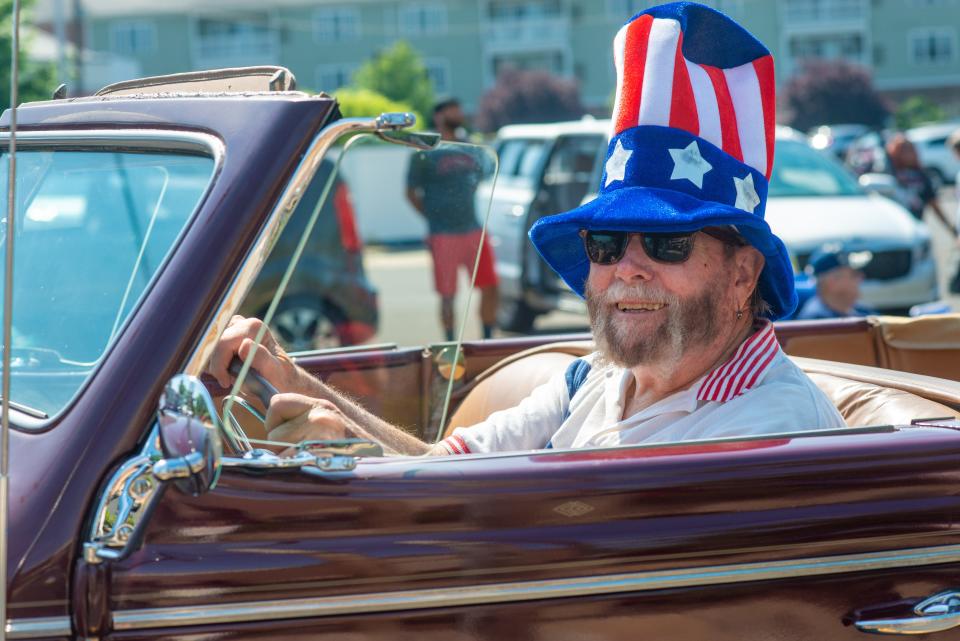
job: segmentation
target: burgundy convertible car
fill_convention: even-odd
[[[865,633],[960,635],[960,382],[960,318],[948,316],[908,321],[881,318],[779,325],[779,339],[845,414],[848,429],[648,446],[425,458],[387,456],[363,441],[314,443],[284,457],[261,447],[256,414],[263,411],[255,375],[229,393],[201,377],[214,342],[244,299],[275,241],[335,145],[379,145],[431,152],[437,139],[405,132],[412,119],[403,113],[344,120],[333,98],[296,92],[282,68],[143,80],[116,86],[95,97],[27,104],[18,110],[18,216],[3,232],[16,234],[10,383],[12,408],[7,637],[22,639],[551,639],[858,639]],[[426,440],[515,401],[590,346],[585,336],[537,337],[419,346],[362,346],[303,354],[300,364]],[[489,151],[462,145],[486,174],[492,180]]]

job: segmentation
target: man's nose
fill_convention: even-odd
[[[643,247],[641,237],[637,235],[631,235],[624,255],[616,265],[616,277],[626,282],[638,280],[649,280],[653,277],[654,262],[647,254]]]

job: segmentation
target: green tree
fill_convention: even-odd
[[[897,128],[903,130],[911,128],[924,123],[939,121],[945,119],[945,114],[939,106],[923,96],[911,96],[896,108],[894,117]]]
[[[339,104],[341,112],[344,117],[374,117],[386,112],[413,112],[417,117],[416,129],[423,129],[423,123],[420,116],[409,104],[393,100],[379,93],[368,89],[352,88],[341,88],[334,93]]]
[[[434,90],[423,63],[416,51],[406,42],[398,41],[390,48],[378,54],[359,68],[354,76],[353,84],[358,88],[378,93],[394,101],[408,104],[416,112],[422,115],[430,114],[434,98]]]
[[[21,14],[18,97],[20,103],[36,100],[50,99],[56,87],[55,69],[52,64],[29,60],[25,54],[25,27],[23,8]],[[13,0],[0,0],[0,108],[7,109],[10,105]],[[30,2],[24,2],[24,10]]]

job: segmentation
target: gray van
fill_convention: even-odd
[[[499,326],[506,331],[529,332],[537,316],[558,309],[577,312],[585,310],[583,303],[544,263],[528,240],[527,232],[535,221],[543,216],[565,211],[579,206],[586,196],[596,193],[597,167],[605,154],[610,124],[608,120],[585,119],[580,121],[546,124],[506,126],[499,131],[494,145],[500,160],[500,168],[495,191],[492,197],[487,231],[496,257],[496,269],[500,282]],[[478,199],[491,197],[482,185],[478,192]]]

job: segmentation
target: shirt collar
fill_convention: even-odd
[[[773,324],[769,321],[763,321],[763,325],[743,342],[729,360],[706,375],[697,392],[697,401],[705,401],[726,402],[744,393],[754,387],[770,367],[780,348],[774,332]]]

